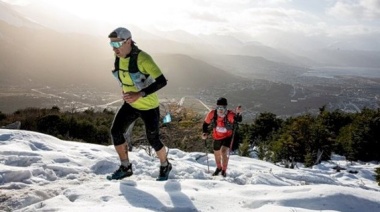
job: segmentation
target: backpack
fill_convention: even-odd
[[[234,151],[239,148],[239,144],[240,144],[242,140],[238,132],[238,127],[237,123],[234,127],[234,123],[231,123],[228,119],[228,114],[232,111],[228,110],[227,109],[227,113],[226,116],[225,116],[223,121],[227,130],[234,130],[234,138],[233,145],[231,151]],[[215,128],[217,125],[217,116],[218,118],[217,112],[218,111],[214,110],[214,114],[212,120],[210,124],[212,128]]]
[[[223,121],[225,125],[225,128],[228,130],[233,130],[233,126],[234,124],[229,121],[227,117],[228,117],[228,114],[232,111],[228,110],[227,109],[227,113],[224,118]],[[211,122],[211,127],[214,128],[217,126],[217,119],[218,115],[217,114],[217,110],[214,110],[214,114]]]

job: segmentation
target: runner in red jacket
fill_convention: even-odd
[[[222,97],[217,100],[217,105],[215,109],[210,111],[205,118],[203,125],[203,130],[202,139],[207,139],[208,135],[210,132],[209,126],[213,127],[212,128],[213,148],[214,152],[215,160],[217,167],[213,175],[214,176],[219,175],[220,171],[225,178],[228,161],[228,154],[231,142],[233,135],[234,126],[235,122],[242,122],[241,107],[237,107],[235,112],[227,109],[227,99]]]

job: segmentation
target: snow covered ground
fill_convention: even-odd
[[[104,146],[61,140],[51,136],[29,131],[0,129],[0,211],[124,211],[166,211],[170,212],[205,211],[263,211],[290,212],[333,211],[351,212],[380,211],[380,188],[374,180],[374,169],[380,166],[378,163],[347,163],[343,157],[335,156],[332,161],[322,163],[311,168],[286,169],[273,164],[255,159],[231,155],[227,178],[211,177],[208,171],[207,158],[203,152],[185,152],[172,148],[168,154],[173,167],[169,181],[155,181],[159,168],[158,159],[148,156],[145,151],[137,149],[130,153],[130,159],[133,164],[134,176],[118,181],[108,181],[104,177],[118,168],[119,162],[113,146]],[[213,155],[208,153],[210,172],[214,171],[215,163]],[[347,169],[338,172],[332,168],[337,165]]]

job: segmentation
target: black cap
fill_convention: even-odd
[[[227,103],[227,99],[223,97],[220,97],[217,101],[217,105],[225,105],[226,107]]]

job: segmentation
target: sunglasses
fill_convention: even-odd
[[[117,41],[112,41],[114,42],[111,41],[110,43],[111,47],[116,48],[120,48],[128,39],[127,40]]]
[[[222,111],[226,110],[226,106],[217,106],[216,109],[219,110],[224,110]]]

